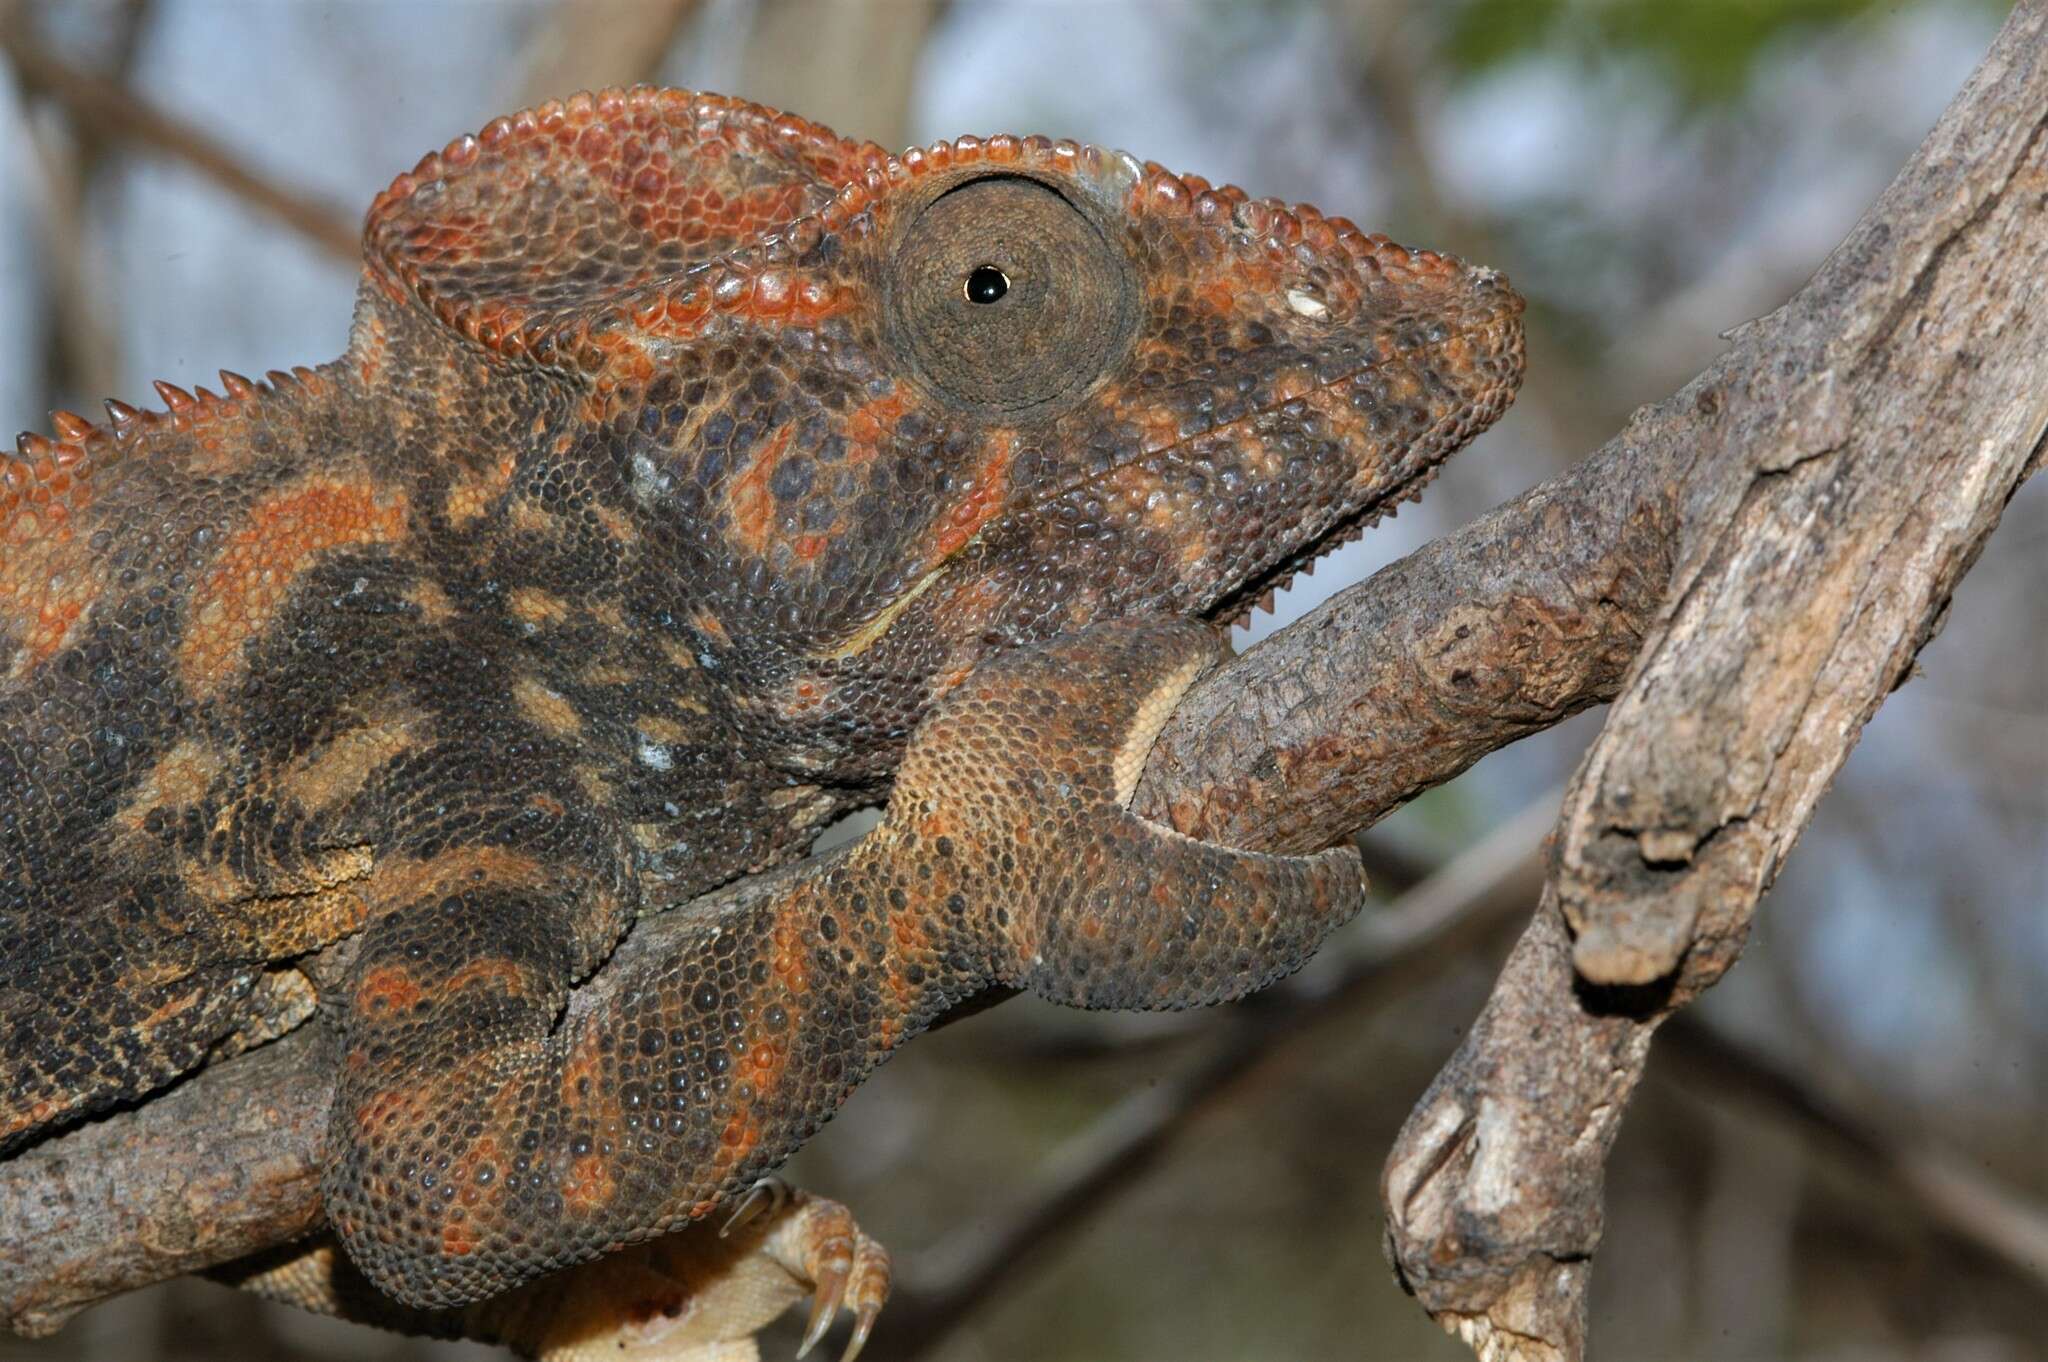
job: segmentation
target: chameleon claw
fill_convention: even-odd
[[[790,1187],[779,1178],[765,1177],[755,1183],[742,1198],[718,1233],[721,1238],[726,1238],[749,1223],[765,1210],[780,1208],[790,1198]]]
[[[841,1356],[840,1362],[855,1362],[868,1340],[883,1303],[882,1299],[874,1299],[860,1305],[856,1312],[854,1325],[847,1345]]]
[[[892,1286],[892,1262],[886,1248],[862,1232],[849,1211],[842,1204],[798,1191],[792,1193],[792,1207],[771,1232],[768,1253],[796,1278],[807,1283],[814,1298],[796,1358],[804,1359],[821,1341],[842,1309],[853,1312],[853,1328],[840,1362],[853,1362],[864,1348]]]
[[[815,1297],[802,1340],[795,1355],[799,1362],[821,1341],[835,1319],[844,1298],[851,1266],[851,1247],[848,1243],[841,1251],[841,1255],[817,1271],[815,1278]]]
[[[813,1283],[814,1301],[796,1357],[800,1360],[819,1342],[830,1327],[844,1301],[855,1258],[855,1228],[850,1215],[839,1207],[835,1215],[832,1209],[822,1209],[806,1248],[806,1260]]]

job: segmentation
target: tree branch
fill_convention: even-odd
[[[1730,354],[1672,398],[1644,412],[1603,453],[1686,470],[1675,542],[1678,566],[1609,718],[1567,791],[1542,902],[1480,1018],[1404,1127],[1382,1178],[1394,1256],[1423,1305],[1488,1359],[1580,1357],[1588,1259],[1600,1241],[1602,1164],[1659,1022],[1722,975],[1741,948],[1752,913],[1865,724],[1939,626],[1949,598],[2048,436],[2048,316],[2031,301],[2048,258],[2048,223],[2038,207],[2048,183],[2048,10],[2025,2],[1912,161],[1810,282],[1782,309],[1740,330]]]

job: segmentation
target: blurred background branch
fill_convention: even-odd
[[[131,93],[121,82],[76,67],[29,38],[18,23],[0,24],[0,41],[19,83],[31,93],[57,102],[80,125],[99,138],[132,142],[189,166],[227,192],[251,204],[340,259],[359,259],[359,233],[347,216],[327,204],[276,183],[249,168],[242,159],[202,131]]]

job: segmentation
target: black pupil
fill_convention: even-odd
[[[1001,269],[993,265],[985,264],[974,269],[967,278],[965,288],[967,299],[977,304],[991,304],[1001,299],[1008,291],[1009,281]]]

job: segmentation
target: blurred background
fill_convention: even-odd
[[[1801,284],[1905,160],[1987,46],[2006,7],[1981,0],[1264,0],[1260,3],[997,3],[972,0],[671,0],[485,4],[302,0],[0,0],[0,422],[43,431],[49,408],[149,400],[149,379],[212,384],[217,366],[248,372],[331,359],[346,343],[359,213],[394,173],[498,113],[582,87],[644,79],[751,96],[893,147],[970,132],[1040,132],[1098,142],[1502,267],[1529,298],[1529,382],[1508,418],[1455,460],[1425,499],[1302,582],[1240,642],[1570,464],[1716,356],[1722,332],[1773,308]],[[1597,1355],[1620,1359],[1928,1359],[1991,1362],[2048,1355],[2048,491],[2037,480],[2015,499],[1913,681],[1883,707],[1763,909],[1745,961],[1695,1012],[1668,1026],[1612,1161],[1593,1305]],[[847,1203],[896,1254],[901,1288],[866,1355],[886,1359],[1453,1359],[1466,1356],[1399,1292],[1380,1254],[1379,1165],[1397,1127],[1473,1014],[1533,899],[1533,851],[1597,713],[1496,755],[1362,835],[1381,898],[1305,974],[1247,1005],[1167,1018],[1082,1015],[1016,999],[913,1043],[795,1160],[792,1178]],[[0,1359],[487,1358],[489,1349],[391,1338],[180,1281],[96,1309],[43,1343],[0,1338]],[[794,1354],[786,1327],[764,1356]]]

